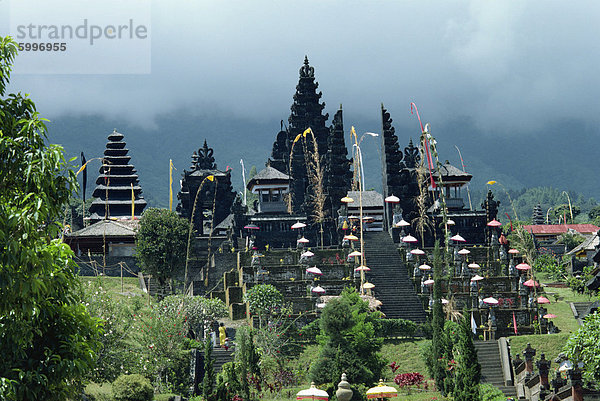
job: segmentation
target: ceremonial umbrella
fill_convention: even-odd
[[[385,198],[385,202],[390,203],[396,203],[400,202],[400,199],[397,197],[393,195],[392,195]]]
[[[471,253],[468,249],[462,249],[458,251],[458,254],[463,255],[467,255]]]
[[[322,294],[326,292],[325,289],[320,286],[316,286],[318,287],[314,287],[312,290],[313,293]]]
[[[346,203],[352,203],[355,201],[351,198],[346,196],[342,198],[341,197],[341,202]]]
[[[429,280],[425,280],[423,283],[426,285],[430,285],[434,284],[434,280],[432,279],[427,279]]]
[[[366,394],[368,399],[379,398],[388,398],[397,397],[397,390],[392,387],[384,385],[383,381],[381,378],[378,385],[367,390]]]
[[[471,281],[479,281],[484,279],[483,277],[476,274],[476,275],[471,278]]]
[[[306,269],[306,272],[318,275],[322,275],[323,274],[321,270],[318,267],[314,266]]]
[[[446,223],[448,225],[454,225],[457,224],[453,221],[455,220],[449,219],[448,219]]]
[[[493,227],[498,227],[502,226],[502,223],[494,219],[486,224],[488,225],[486,226]]]
[[[309,240],[304,237],[301,238],[296,241],[299,243],[309,243]]]
[[[543,315],[543,318],[549,319],[556,318],[557,316],[557,315],[549,313],[550,314],[547,314]]]
[[[529,279],[522,284],[529,287],[539,287],[540,285],[539,283],[532,279]]]
[[[410,226],[410,223],[409,223],[403,219],[402,220],[397,223],[396,222],[396,227],[403,227]]]
[[[531,266],[525,263],[519,263],[516,267],[517,270],[521,270],[525,271],[526,270],[530,270],[531,268]]]
[[[314,253],[310,251],[306,251],[301,254],[301,257],[306,257],[306,258],[314,256]]]
[[[358,251],[354,251],[352,252],[347,256],[352,257],[361,256],[362,254],[362,253]]]
[[[461,234],[457,234],[450,238],[450,239],[457,242],[466,242],[466,240],[461,236],[459,235]]]
[[[299,222],[297,222],[290,227],[293,229],[298,229],[306,227],[306,224],[298,221]]]
[[[550,304],[551,302],[548,298],[541,296],[537,298],[538,305],[539,304]]]
[[[402,241],[406,243],[416,243],[418,242],[417,238],[416,238],[409,234],[410,235],[406,235],[408,236],[403,237]]]
[[[366,289],[371,289],[375,287],[375,285],[369,282],[365,282],[363,285],[363,288]]]
[[[370,271],[371,269],[369,267],[362,265],[354,269],[354,271]]]
[[[518,250],[513,248],[514,249],[511,249],[507,252],[510,254],[519,254],[520,252]]]
[[[311,387],[308,389],[302,390],[297,393],[297,400],[304,400],[308,399],[313,400],[320,400],[327,401],[329,397],[328,393],[323,390],[317,389],[314,382],[311,382]]]
[[[416,248],[418,249],[411,250],[410,253],[414,255],[425,255],[425,252],[423,250]]]
[[[480,267],[481,266],[476,263],[472,263],[468,265],[469,268],[474,269],[479,269]]]
[[[253,230],[259,230],[260,228],[258,226],[251,224],[249,225],[244,226],[244,229]]]
[[[483,302],[490,305],[496,305],[500,302],[498,300],[492,297],[488,297],[488,298],[483,299]]]
[[[358,240],[358,237],[354,236],[356,235],[351,234],[349,235],[345,235],[343,239],[345,240],[356,241]]]
[[[421,270],[431,270],[431,266],[430,266],[426,264],[423,264],[418,267]]]

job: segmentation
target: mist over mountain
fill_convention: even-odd
[[[260,172],[269,156],[282,119],[287,122],[287,114],[267,119],[252,119],[217,113],[205,113],[182,109],[177,112],[159,115],[151,127],[143,127],[125,120],[97,115],[63,115],[53,119],[48,125],[50,142],[61,144],[69,157],[78,156],[82,150],[88,159],[102,156],[109,133],[115,128],[124,135],[133,163],[138,171],[144,195],[151,206],[166,206],[168,202],[168,165],[171,158],[177,170],[174,174],[174,193],[179,190],[179,178],[185,169],[189,169],[192,153],[203,145],[205,139],[213,150],[218,168],[224,170],[229,166],[233,169],[232,175],[234,188],[239,191],[243,190],[240,159],[244,160],[247,174],[254,164]],[[518,189],[542,186],[581,193],[585,196],[600,199],[596,165],[599,151],[592,138],[599,138],[600,128],[580,121],[558,121],[542,125],[536,130],[510,133],[494,131],[493,127],[483,130],[466,117],[436,124],[435,119],[422,119],[431,123],[432,133],[437,140],[441,163],[447,160],[461,169],[461,162],[455,146],[462,152],[466,170],[474,176],[470,187],[473,194],[484,194],[487,180],[497,180],[505,189]],[[361,146],[364,158],[366,187],[381,190],[381,138],[366,137]],[[419,135],[418,122],[407,106],[407,110],[390,110],[401,148],[406,146],[411,138],[417,144]],[[381,132],[381,123],[376,112],[371,116],[356,116],[349,112],[344,115],[345,130],[349,133],[351,125],[355,126],[359,135],[364,132]],[[88,196],[91,192],[100,166],[98,161],[89,165]],[[474,195],[473,206],[479,207],[480,197]],[[335,110],[327,107],[330,117]]]

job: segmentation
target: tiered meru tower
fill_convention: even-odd
[[[420,158],[418,150],[413,144],[411,139],[408,146],[404,149],[404,152],[400,150],[398,138],[392,125],[392,120],[389,113],[382,104],[381,109],[383,141],[382,142],[382,168],[383,188],[384,198],[393,195],[399,197],[403,216],[406,221],[411,221],[416,215],[416,204],[415,199],[419,194],[416,172],[415,169],[419,162]],[[384,221],[389,225],[392,221],[392,217],[393,211],[390,204],[386,204],[385,215]],[[391,228],[386,226],[387,229]]]
[[[228,216],[235,197],[231,182],[231,170],[225,171],[218,170],[213,153],[213,149],[209,148],[205,139],[203,147],[194,152],[192,156],[192,163],[189,170],[184,170],[182,176],[181,189],[177,196],[180,201],[176,209],[182,217],[190,220],[196,203],[193,221],[195,229],[198,235],[207,234]],[[212,180],[206,178],[212,176]]]
[[[130,162],[129,152],[123,139],[124,135],[114,130],[108,137],[108,141],[104,154],[102,165],[99,170],[100,174],[96,181],[97,185],[92,195],[95,199],[89,209],[91,223],[108,218],[132,218],[132,193],[133,191],[134,217],[139,218],[147,204],[142,195],[142,191],[137,173],[134,167]]]
[[[310,193],[305,156],[305,146],[309,149],[313,149],[312,137],[302,138],[294,144],[294,139],[308,128],[312,129],[317,145],[324,171],[324,189],[328,199],[326,203],[327,212],[330,217],[335,218],[335,213],[340,205],[340,200],[350,188],[350,162],[347,158],[347,151],[344,138],[343,118],[341,108],[336,114],[331,127],[326,127],[326,121],[330,115],[322,113],[326,103],[321,103],[322,92],[317,92],[318,84],[315,80],[314,69],[305,57],[304,63],[299,72],[299,81],[294,95],[289,118],[289,126],[278,133],[269,162],[270,166],[291,177],[291,191],[293,213],[304,213],[308,215],[312,214],[308,200]],[[290,152],[292,157],[290,162]]]

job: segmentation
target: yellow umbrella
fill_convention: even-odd
[[[367,396],[367,399],[380,398],[386,398],[397,397],[397,390],[392,387],[384,385],[383,381],[381,378],[377,386],[371,388],[366,392]]]

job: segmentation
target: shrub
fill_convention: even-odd
[[[401,319],[380,319],[377,323],[377,331],[380,336],[385,337],[413,337],[417,329],[417,324],[409,320]]]
[[[506,396],[498,388],[490,384],[485,383],[479,385],[481,397],[481,401],[506,401]]]
[[[124,375],[120,376],[114,381],[112,390],[115,401],[150,401],[154,399],[154,390],[148,379],[138,374],[134,374],[132,375]]]
[[[411,373],[405,373],[396,375],[394,381],[401,389],[405,387],[409,389],[411,386],[415,386],[419,387],[424,381],[423,375],[417,372],[413,372]]]

